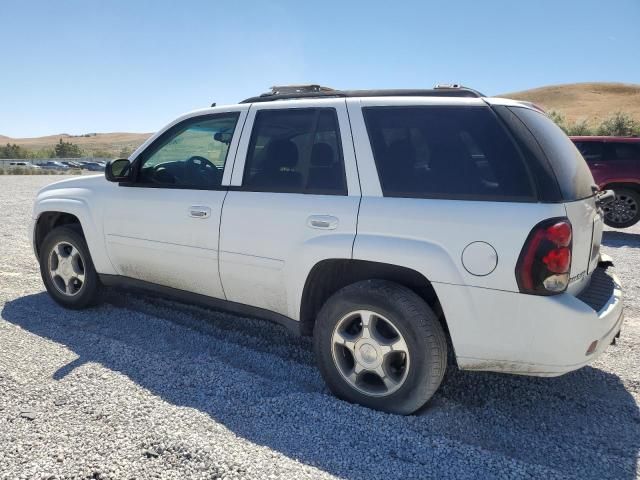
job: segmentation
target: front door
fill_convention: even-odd
[[[344,98],[310,102],[302,100],[272,104],[252,104],[234,167],[230,190],[226,199],[221,220],[220,269],[223,286],[228,300],[266,309],[298,319],[300,295],[309,269],[318,261],[330,258],[351,258],[360,194],[353,148]]]
[[[246,115],[246,107],[237,110],[191,117],[172,126],[138,156],[133,163],[134,181],[118,187],[116,195],[108,200],[104,216],[105,241],[111,262],[120,275],[178,289],[224,299],[218,268],[218,244],[220,215],[226,191],[222,181],[227,161],[231,164],[239,136],[240,117]]]

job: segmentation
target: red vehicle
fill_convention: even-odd
[[[640,137],[580,136],[570,137],[579,150],[589,166],[596,182],[601,189],[609,189],[615,191],[615,200],[604,207],[606,225],[617,228],[625,228],[636,224],[640,219]]]

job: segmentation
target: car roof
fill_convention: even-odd
[[[635,137],[613,136],[569,136],[570,139],[576,141],[582,141],[587,142],[591,141],[593,142],[598,141],[605,142],[609,142],[616,141],[614,142],[632,143],[636,143],[640,142],[640,137]]]

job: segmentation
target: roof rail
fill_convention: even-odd
[[[393,89],[371,90],[336,90],[318,85],[306,85],[276,86],[272,87],[271,91],[258,96],[247,98],[239,103],[257,103],[281,100],[287,100],[317,98],[346,97],[414,96],[441,97],[457,97],[478,98],[486,96],[475,90],[456,84],[450,85],[437,85],[432,89]]]
[[[301,85],[296,85],[274,86],[271,87],[271,92],[262,95],[275,95],[282,94],[301,93],[324,92],[334,91],[334,89],[329,87],[322,86],[317,84],[305,84]]]

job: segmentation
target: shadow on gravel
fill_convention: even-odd
[[[602,244],[606,246],[615,248],[627,246],[636,247],[640,247],[640,234],[624,232],[625,231],[604,231],[603,234]]]
[[[107,305],[84,312],[64,311],[53,303],[43,292],[7,302],[1,313],[2,318],[32,333],[66,346],[80,357],[53,374],[53,381],[85,381],[86,376],[73,377],[74,369],[92,361],[121,373],[170,404],[198,409],[248,441],[265,446],[304,463],[345,478],[491,478],[502,477],[635,479],[640,443],[640,414],[635,400],[617,376],[598,369],[588,367],[562,377],[545,379],[458,371],[449,373],[442,388],[429,405],[416,416],[404,417],[383,414],[343,402],[327,394],[313,366],[308,341],[297,340],[281,328],[264,322],[259,327],[240,317],[231,328],[218,312],[202,313],[197,322],[213,325],[209,331],[195,330],[177,318],[194,316],[179,305],[172,308],[149,306],[144,312]],[[244,332],[237,322],[249,322]],[[95,376],[86,381],[100,381]]]

